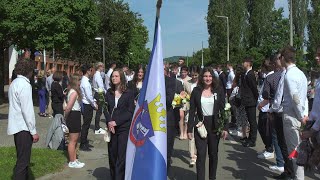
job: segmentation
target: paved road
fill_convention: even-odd
[[[275,160],[260,160],[256,158],[257,152],[263,150],[263,145],[260,138],[258,140],[256,148],[245,148],[238,142],[238,138],[234,136],[234,139],[222,141],[220,142],[219,151],[219,161],[218,166],[217,179],[234,179],[259,180],[272,179],[271,177],[276,174],[268,169],[268,166],[274,164]],[[102,135],[93,135],[93,128],[94,126],[92,122],[90,133],[89,131],[89,139],[94,147],[92,152],[79,152],[79,159],[86,163],[85,168],[79,169],[72,169],[65,167],[63,171],[55,174],[51,174],[39,179],[50,180],[73,179],[77,180],[104,179],[109,179],[109,169],[107,154],[107,144],[103,140]],[[188,164],[189,160],[188,150],[188,143],[185,139],[183,141],[176,139],[174,148],[172,168],[168,178],[170,180],[196,180],[196,170],[194,166],[190,168]],[[8,105],[0,105],[0,146],[14,146],[13,140],[13,136],[6,135],[7,121]],[[37,115],[37,129],[40,136],[40,141],[32,147],[44,147],[44,141],[47,129],[51,120],[52,119],[39,117]],[[308,173],[305,179],[320,179],[319,174],[315,175]],[[38,108],[35,106],[35,112],[38,112]],[[103,119],[100,125],[104,124]],[[206,171],[208,178],[208,168]]]

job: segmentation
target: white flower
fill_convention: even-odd
[[[226,103],[225,106],[225,110],[230,110],[231,106],[229,103]]]
[[[103,93],[105,91],[101,88],[98,88],[98,93]]]
[[[187,101],[188,100],[184,99],[182,101],[183,104],[187,103]]]

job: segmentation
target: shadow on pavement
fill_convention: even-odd
[[[110,177],[110,170],[108,168],[104,167],[98,167],[100,168],[96,168],[92,173],[93,176],[98,180],[102,180],[109,179]]]
[[[170,166],[172,167],[169,169],[168,175],[168,179],[171,180],[193,180],[197,179],[196,174],[196,173],[190,170],[183,168],[174,166]]]
[[[188,164],[189,164],[190,156],[189,152],[184,150],[175,149],[173,152],[173,155],[172,156],[177,158],[181,160],[183,163]]]
[[[248,180],[251,179],[255,179],[256,180],[258,176],[260,180],[262,180],[270,178],[275,175],[279,175],[278,174],[268,171],[264,168],[273,165],[273,164],[267,160],[262,160],[257,158],[257,152],[254,150],[250,148],[246,148],[241,145],[237,144],[226,143],[225,145],[228,145],[233,147],[234,151],[227,151],[228,155],[228,157],[227,158],[235,162],[236,162],[238,169],[232,168],[234,167],[227,166],[221,167],[224,169],[231,172],[233,177],[236,179],[244,179]]]

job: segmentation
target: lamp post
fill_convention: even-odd
[[[290,45],[293,46],[293,2],[294,1],[290,0]]]
[[[204,67],[204,63],[203,50],[203,40],[202,43],[202,51],[201,64],[201,69],[205,68]]]
[[[226,18],[227,22],[227,62],[229,62],[229,18],[226,16],[220,16],[216,15],[216,17],[222,18]]]
[[[102,39],[103,47],[103,61],[104,65],[106,65],[105,62],[106,64],[105,59],[105,39],[102,37],[96,37],[95,40],[97,40],[101,41]]]

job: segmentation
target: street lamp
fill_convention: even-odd
[[[103,61],[104,65],[106,65],[105,62],[105,39],[102,37],[96,37],[95,40],[97,40],[101,41],[102,39],[103,45]]]
[[[222,16],[214,15],[217,17],[222,18],[226,18],[227,22],[227,62],[229,62],[229,18],[226,16]]]

